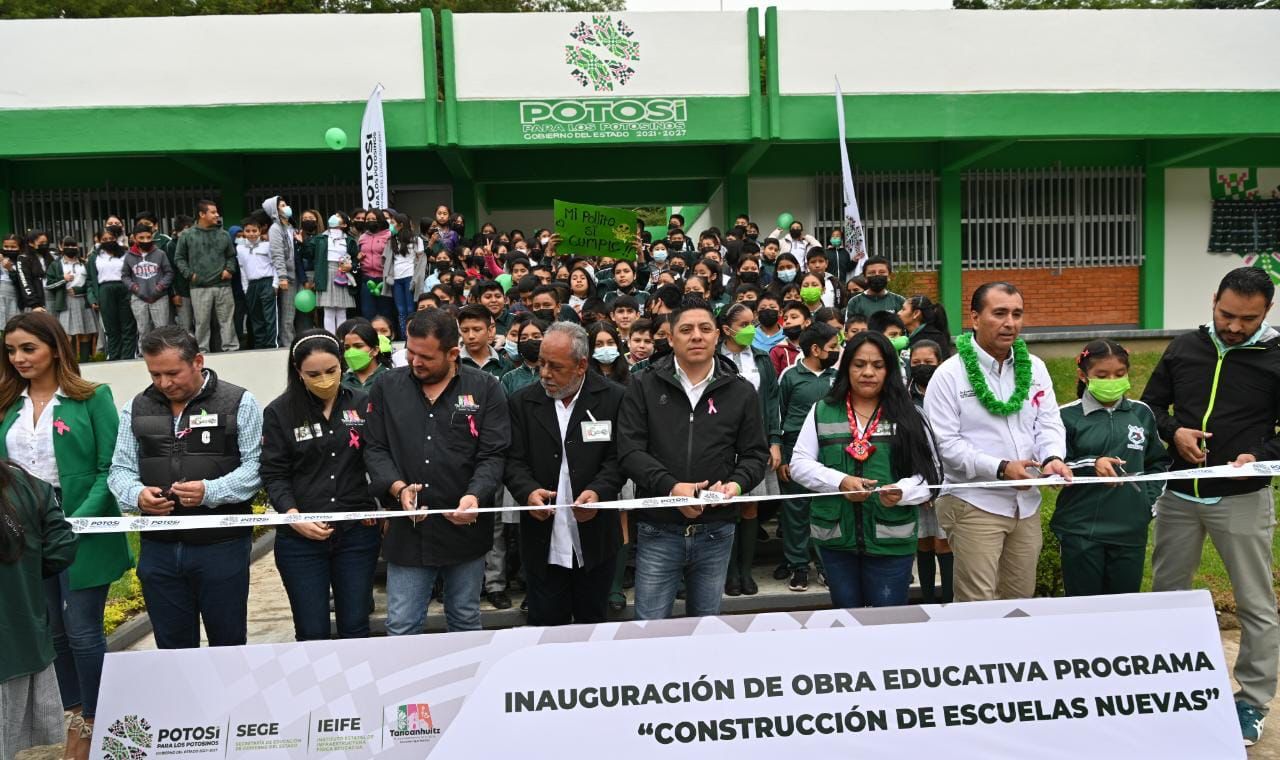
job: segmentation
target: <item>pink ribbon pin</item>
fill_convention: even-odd
[[[60,436],[70,431],[70,427],[61,419],[56,419],[53,426]]]
[[[708,400],[708,413],[713,415],[718,413],[714,403],[714,399],[709,397]]]
[[[470,432],[473,438],[478,438],[479,435],[477,427],[475,422],[474,415],[467,415],[468,423],[469,421]]]
[[[1032,402],[1033,406],[1039,408],[1041,404],[1041,400],[1045,394],[1045,390],[1039,390],[1032,398]]]
[[[184,439],[187,435],[191,433],[191,428],[187,428],[180,431],[176,434],[176,439]]]
[[[356,430],[349,430],[349,447],[359,449],[361,446],[360,438]]]

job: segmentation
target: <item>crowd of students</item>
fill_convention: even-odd
[[[1219,286],[1206,327],[1173,341],[1139,401],[1128,397],[1129,354],[1113,340],[1093,340],[1078,354],[1078,400],[1059,408],[1048,371],[1020,337],[1026,304],[1014,283],[988,282],[972,294],[970,331],[955,340],[943,309],[924,295],[890,292],[891,263],[881,257],[852,258],[836,234],[822,247],[798,222],[761,240],[751,221],[689,237],[675,214],[662,237],[639,235],[634,261],[563,256],[548,230],[498,232],[486,224],[472,238],[446,207],[418,227],[393,210],[321,215],[304,211],[298,236],[286,201],[274,197],[234,235],[220,228],[215,205],[201,202],[197,225],[170,241],[195,314],[189,325],[157,325],[167,265],[154,255],[155,225],[135,225],[115,296],[110,275],[120,236],[108,228],[78,287],[74,268],[61,277],[117,320],[126,312],[150,327],[117,349],[141,352],[153,384],[118,410],[109,389],[81,379],[75,335],[67,323],[30,304],[6,321],[0,369],[0,455],[0,581],[17,594],[0,627],[0,647],[14,654],[0,670],[1,752],[48,737],[64,709],[68,757],[89,751],[103,654],[102,620],[107,588],[134,562],[123,534],[72,535],[62,516],[248,514],[261,489],[276,512],[299,516],[276,531],[275,557],[301,640],[368,635],[377,557],[387,559],[388,634],[422,633],[432,598],[442,599],[449,631],[479,629],[481,599],[503,609],[520,589],[530,625],[602,622],[631,603],[640,619],[668,618],[681,598],[687,615],[718,615],[723,597],[759,593],[753,564],[758,542],[780,536],[784,558],[773,574],[795,592],[808,590],[812,571],[839,608],[906,604],[914,566],[926,603],[1032,596],[1041,540],[1038,489],[950,486],[1047,476],[1132,474],[1279,458],[1280,337],[1265,321],[1275,290],[1261,269],[1235,269]],[[1053,516],[1068,595],[1137,592],[1154,504],[1156,589],[1189,588],[1204,536],[1211,535],[1231,574],[1243,627],[1237,701],[1245,742],[1256,741],[1275,685],[1280,626],[1271,585],[1269,477],[1122,486],[1067,486]],[[246,643],[250,528],[144,531],[136,570],[160,648],[194,646]],[[210,335],[236,341],[230,282],[243,284],[253,345],[289,334],[286,390],[266,406],[204,365]],[[733,500],[622,512],[591,505],[628,497],[700,496],[708,491]],[[382,509],[411,511],[408,517],[325,523],[306,519],[307,513]],[[295,287],[316,288],[322,326],[280,307]],[[22,273],[42,243],[27,235],[13,263]],[[156,283],[138,285],[147,257],[155,257]],[[496,516],[477,507],[530,506]],[[1220,383],[1235,384],[1251,393],[1218,393]]]

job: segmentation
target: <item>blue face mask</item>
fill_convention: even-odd
[[[652,251],[652,256],[655,261],[660,263],[666,261],[668,256],[667,252],[663,250]]]
[[[512,359],[518,359],[518,343],[509,340],[504,343],[503,348],[508,357]]]
[[[776,276],[781,282],[788,283],[792,282],[795,278],[798,270],[792,269],[786,270],[776,270]]]
[[[596,348],[593,353],[593,358],[600,363],[606,365],[610,365],[616,361],[620,355],[620,351],[615,347],[609,345],[604,347]]]

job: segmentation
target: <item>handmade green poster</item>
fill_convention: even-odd
[[[554,205],[554,227],[561,240],[556,248],[557,253],[591,257],[609,257],[614,259],[635,260],[635,241],[637,226],[635,213],[627,210],[584,204],[571,203],[555,200]]]

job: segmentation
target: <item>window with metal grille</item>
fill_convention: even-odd
[[[938,266],[936,227],[937,176],[927,172],[859,172],[855,167],[854,188],[866,234],[868,255],[886,256],[897,267],[905,266],[915,271],[934,271]],[[844,203],[841,175],[818,175],[816,182],[818,219],[814,235],[821,241],[827,240],[831,231],[842,227]]]
[[[216,189],[203,187],[157,188],[106,188],[102,189],[13,190],[12,195],[14,229],[21,232],[36,230],[48,232],[55,247],[63,236],[73,237],[85,245],[91,245],[95,233],[102,229],[106,217],[113,214],[120,217],[129,233],[135,214],[148,210],[159,217],[161,230],[167,233],[171,230],[173,217],[180,214],[194,217],[198,200],[220,201],[220,194]]]
[[[271,185],[252,186],[245,191],[245,207],[250,213],[261,208],[264,201],[273,196],[283,196],[292,208],[296,220],[300,218],[303,211],[307,209],[315,209],[320,211],[323,223],[331,213],[340,210],[348,213],[363,207],[358,183],[349,184]]]
[[[969,171],[962,175],[963,268],[968,269],[997,269],[1129,266],[1142,264],[1142,168],[1100,167],[1096,168]]]

